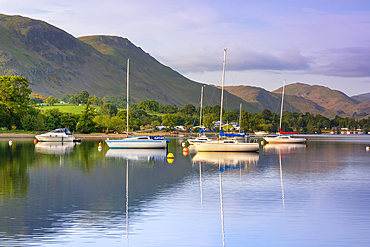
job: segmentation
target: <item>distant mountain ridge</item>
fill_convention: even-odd
[[[100,97],[107,96],[126,96],[126,73],[127,59],[130,58],[130,98],[133,103],[148,99],[155,100],[162,104],[174,104],[181,107],[187,104],[199,105],[201,84],[188,79],[169,67],[162,64],[139,47],[137,47],[126,38],[100,35],[76,38],[64,31],[45,22],[19,16],[11,16],[0,14],[0,75],[22,75],[33,83],[32,88],[34,92],[48,96],[53,95],[59,97],[66,93],[75,94],[85,90]],[[323,115],[331,118],[335,116],[363,118],[370,116],[370,93],[350,97],[339,91],[320,86],[312,86],[301,83],[295,83],[286,86],[286,93],[284,109],[289,111],[306,112]],[[244,109],[252,113],[259,112],[266,109],[279,113],[281,100],[281,88],[271,92],[261,88],[246,86],[237,86],[233,87],[225,87],[224,106],[225,110],[238,110],[241,102]],[[208,84],[204,90],[204,105],[220,105],[220,88]]]
[[[301,112],[303,113],[308,112],[316,114],[320,114],[330,118],[332,118],[338,115],[344,117],[352,117],[361,118],[370,116],[370,102],[361,102],[355,99],[351,98],[339,91],[322,86],[314,85],[308,85],[300,82],[286,85],[285,90],[284,110]],[[282,87],[272,92],[256,87],[242,86],[235,86],[233,87],[225,87],[229,92],[234,94],[249,102],[259,109],[265,108],[278,113],[280,112]],[[268,98],[270,100],[261,100],[264,98]]]
[[[366,102],[370,102],[370,93],[364,93],[366,94],[355,95],[357,96],[352,96],[351,98],[361,103]]]
[[[0,75],[22,75],[34,84],[30,87],[35,92],[46,95],[53,95],[59,97],[66,93],[74,94],[85,90],[100,97],[107,96],[126,96],[126,73],[127,59],[130,58],[130,98],[133,103],[148,99],[155,100],[160,103],[170,105],[174,104],[181,107],[187,104],[199,105],[201,84],[190,80],[167,66],[161,64],[142,49],[132,44],[128,39],[110,36],[95,36],[76,38],[64,31],[42,21],[19,16],[9,16],[0,14]],[[226,109],[230,110],[239,109],[239,103],[243,103],[243,109],[252,112],[258,112],[258,109],[234,95],[225,93]],[[207,101],[204,103],[212,106],[220,103],[221,90],[212,86],[206,86],[204,94]]]

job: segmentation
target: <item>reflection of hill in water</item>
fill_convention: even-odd
[[[35,151],[39,153],[47,154],[60,155],[68,154],[72,151],[75,144],[74,142],[38,142],[35,146]]]
[[[166,150],[164,149],[109,149],[104,157],[109,158],[121,158],[130,160],[141,161],[160,161],[165,160],[166,156]]]
[[[273,144],[267,143],[263,148],[263,152],[266,153],[272,153],[279,154],[279,150],[280,151],[284,154],[288,154],[293,153],[299,150],[304,150],[308,147],[307,146],[306,144]]]
[[[254,164],[258,162],[259,160],[259,155],[258,153],[246,152],[199,152],[192,158],[193,162],[202,162],[211,164],[222,165],[227,165],[234,166],[242,164]]]

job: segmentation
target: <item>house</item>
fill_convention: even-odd
[[[175,130],[184,131],[187,129],[183,126],[175,126]]]

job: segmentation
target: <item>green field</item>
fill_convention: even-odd
[[[62,112],[70,113],[79,114],[84,110],[86,106],[84,105],[63,104],[56,104],[52,106],[45,106],[45,104],[44,102],[44,106],[37,106],[36,108],[41,110],[44,111],[50,109],[58,109]],[[100,110],[100,106],[94,108]]]

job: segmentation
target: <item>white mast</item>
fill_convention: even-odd
[[[201,99],[200,114],[200,125],[199,123],[201,129],[202,125],[202,114],[203,100],[203,90],[204,86],[202,86],[201,89]]]
[[[224,53],[223,70],[222,87],[221,97],[221,101],[220,118],[220,133],[222,129],[222,122],[223,106],[223,102],[224,88],[225,74],[226,58],[226,50],[228,49],[224,49]]]
[[[240,134],[241,124],[241,115],[242,103],[240,103],[240,108],[239,121],[239,132]]]
[[[128,57],[127,64],[127,138],[129,134],[129,59]]]
[[[280,132],[282,125],[282,120],[283,106],[284,96],[285,84],[286,80],[284,80],[282,94],[281,110],[280,118],[279,131],[279,135],[280,133]]]

